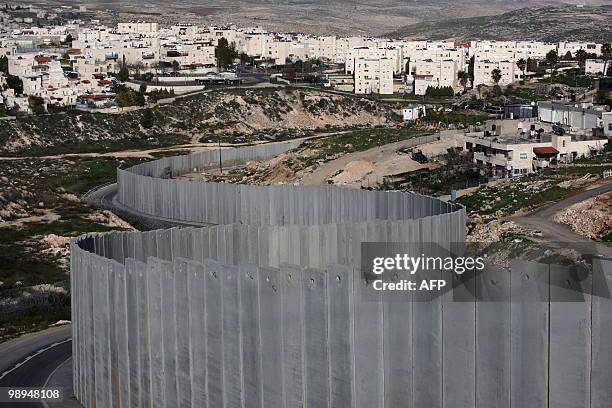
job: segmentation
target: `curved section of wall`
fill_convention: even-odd
[[[465,212],[462,207],[411,193],[354,190],[334,187],[252,186],[184,181],[161,177],[217,166],[218,151],[161,160],[118,171],[118,199],[125,207],[153,216],[215,225],[204,228],[178,228],[145,232],[118,232],[80,236],[71,243],[71,263],[75,396],[87,407],[369,407],[422,406],[440,406],[442,377],[442,300],[426,304],[426,314],[415,313],[418,306],[406,300],[390,303],[366,301],[363,296],[375,296],[359,272],[361,242],[435,242],[443,246],[465,240]],[[267,145],[222,151],[224,166],[273,157],[297,144]]]

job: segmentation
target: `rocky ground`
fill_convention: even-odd
[[[467,189],[466,194],[457,200],[465,205],[470,219],[470,240],[474,242],[495,241],[501,238],[527,237],[534,236],[534,231],[529,231],[512,221],[513,218],[523,216],[548,203],[558,201],[571,194],[602,181],[601,175],[603,170],[612,168],[612,165],[602,164],[608,162],[607,156],[603,156],[591,162],[578,163],[558,169],[545,171],[541,174],[522,178],[517,180],[502,180],[476,188]],[[554,221],[568,224],[575,232],[586,237],[598,240],[610,233],[612,221],[612,195],[607,194],[570,207],[555,217]]]
[[[576,233],[587,238],[598,240],[612,232],[612,193],[607,193],[573,205],[557,214],[553,217],[553,221],[568,225]]]
[[[533,6],[487,16],[472,16],[465,18],[453,14],[453,18],[442,21],[436,20],[421,22],[405,26],[391,32],[391,37],[414,38],[441,39],[453,38],[473,40],[477,39],[496,40],[527,40],[557,42],[562,41],[594,41],[603,43],[612,41],[612,11],[608,4],[599,6],[588,6],[580,8],[570,5],[542,7]]]
[[[225,142],[238,143],[277,140],[299,137],[318,131],[327,131],[361,126],[392,125],[401,120],[401,105],[373,101],[369,99],[331,94],[305,89],[277,88],[243,89],[245,88],[210,92],[178,99],[171,104],[118,114],[100,114],[72,112],[64,114],[29,116],[6,122],[0,129],[0,154],[9,155],[25,154],[46,155],[50,154],[119,151],[130,149],[142,149],[196,142]]]
[[[419,164],[411,159],[409,154],[403,150],[411,138],[427,134],[426,130],[414,128],[379,128],[344,132],[306,141],[298,148],[263,162],[251,162],[242,167],[228,169],[222,177],[214,170],[204,173],[187,174],[182,177],[194,180],[223,180],[251,184],[277,184],[298,183],[308,185],[335,184],[356,187],[375,188],[382,183],[384,176],[413,171],[418,169],[436,167],[434,163]],[[441,148],[437,145],[431,149],[436,151]]]
[[[118,164],[127,165],[140,162],[140,158],[127,159],[107,157],[93,158],[83,158],[29,159],[0,162],[0,258],[0,341],[28,331],[43,329],[59,321],[70,319],[69,269],[69,243],[71,238],[87,232],[102,232],[112,230],[130,230],[131,226],[110,212],[93,208],[81,202],[79,197],[90,188],[113,179]]]

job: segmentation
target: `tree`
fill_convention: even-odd
[[[117,78],[122,82],[129,80],[129,71],[126,65],[124,63],[118,73]]]
[[[604,62],[604,67],[603,71],[604,75],[607,74],[608,70],[606,69],[608,65],[608,63],[612,58],[612,47],[610,43],[606,43],[602,45],[601,51],[601,55]]]
[[[14,90],[15,95],[19,95],[23,94],[23,83],[21,79],[17,76],[11,75],[9,74],[6,78],[6,82],[9,88]]]
[[[439,98],[446,97],[450,97],[454,96],[454,91],[452,87],[433,87],[429,86],[426,90],[425,96],[428,97]]]
[[[585,50],[581,49],[577,51],[576,50],[575,57],[578,62],[580,67],[584,67],[586,63],[587,57],[588,59],[588,54]]]
[[[497,85],[501,79],[502,78],[502,74],[500,69],[498,68],[494,68],[491,73],[491,77],[495,84]]]
[[[72,43],[74,40],[73,36],[69,33],[68,33],[64,40],[63,42],[62,40],[62,44],[70,46],[72,45]]]
[[[491,94],[494,98],[498,98],[499,97],[503,94],[502,90],[500,86],[496,84],[496,85],[493,86],[491,90]]]
[[[463,86],[465,92],[469,77],[469,73],[464,71],[459,71],[458,74],[458,78],[461,85]]]
[[[151,109],[145,109],[142,111],[142,115],[140,119],[140,123],[143,128],[148,129],[152,128],[154,125],[155,120],[155,116],[152,111]]]
[[[215,56],[217,60],[220,67],[231,64],[234,59],[238,57],[238,53],[235,49],[235,44],[233,43],[230,45],[225,37],[221,37],[218,42],[217,46],[215,49]]]
[[[554,50],[550,50],[546,55],[546,60],[548,64],[551,68],[551,75],[552,77],[552,73],[555,66],[558,62],[558,55],[556,51]]]
[[[116,98],[116,102],[120,107],[137,106],[145,106],[145,100],[144,95],[139,92],[135,91],[132,89],[127,89],[127,90],[118,94]]]
[[[521,58],[516,63],[517,66],[522,73],[523,74],[523,78],[525,78],[525,70],[527,66],[527,62],[525,59]]]
[[[572,53],[569,51],[567,51],[564,57],[564,60],[568,60],[568,61],[573,59]]]
[[[532,72],[537,72],[538,70],[538,65],[537,60],[536,60],[529,58],[527,60],[527,71]]]
[[[5,73],[3,74],[8,75],[8,57],[6,56],[0,56],[0,72]]]
[[[29,106],[32,111],[33,112],[37,114],[44,114],[45,112],[44,100],[42,97],[34,96],[29,96],[28,98],[28,102]]]

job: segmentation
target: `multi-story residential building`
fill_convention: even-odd
[[[569,51],[574,57],[577,50],[583,50],[589,53],[593,53],[597,55],[601,55],[602,44],[597,43],[577,42],[559,42],[557,50],[558,54],[562,57]]]
[[[174,36],[178,39],[191,41],[195,40],[198,35],[198,26],[190,23],[179,23],[170,27],[170,34]]]
[[[390,58],[386,57],[374,58],[360,57],[355,59],[354,80],[354,92],[357,94],[369,94],[373,93],[382,94],[393,94],[393,69],[394,61]]]
[[[207,42],[183,42],[181,43],[165,44],[160,52],[159,61],[171,64],[178,64],[179,67],[188,68],[196,66],[199,67],[206,67],[212,69],[216,66],[215,47],[211,44]]]
[[[518,41],[516,44],[516,48],[515,59],[519,59],[522,58],[526,60],[529,58],[536,59],[544,59],[549,52],[554,50],[555,52],[557,49],[557,43],[552,43],[533,41]]]
[[[557,50],[562,57],[568,50],[573,54],[582,48],[590,53],[601,54],[601,45],[594,43],[567,42],[556,44],[532,41],[475,41],[463,44],[452,41],[419,41],[364,37],[317,36],[269,32],[258,28],[237,28],[233,26],[199,26],[187,22],[164,27],[152,22],[137,21],[121,22],[115,27],[107,27],[92,20],[93,26],[84,28],[77,23],[53,27],[10,28],[0,30],[0,55],[9,55],[10,69],[24,81],[27,92],[48,98],[49,102],[70,100],[70,95],[62,89],[69,87],[79,93],[85,92],[94,93],[108,87],[105,76],[109,72],[117,72],[124,63],[133,71],[145,70],[153,73],[161,66],[171,65],[173,70],[208,71],[216,70],[215,48],[222,37],[235,46],[237,51],[258,59],[271,60],[280,65],[290,61],[318,58],[345,65],[345,73],[328,82],[363,93],[413,92],[419,95],[425,94],[428,87],[450,87],[456,92],[460,90],[458,71],[467,71],[470,56],[475,58],[474,85],[494,85],[491,74],[495,68],[501,71],[500,85],[508,85],[523,78],[515,62],[520,58],[544,58],[550,50]],[[28,49],[37,50],[39,45],[56,45],[67,38],[69,33],[74,38],[71,50],[43,55],[23,51]],[[598,74],[604,67],[600,60],[589,59],[586,64],[587,74]],[[68,53],[70,69],[59,66],[59,56]],[[17,95],[8,98],[18,104],[22,101]],[[392,80],[406,73],[406,81]],[[49,58],[49,61],[34,58]],[[43,88],[55,90],[47,92]]]
[[[349,37],[345,38],[338,38],[336,42],[336,63],[344,63],[347,61],[349,50],[350,50],[356,47],[378,47],[377,42],[372,39],[361,37]]]
[[[318,58],[330,61],[336,61],[336,36],[321,36],[317,37],[299,36],[297,39],[307,47],[307,54],[309,58]]]
[[[286,63],[287,59],[291,54],[292,48],[292,41],[284,38],[275,37],[275,38],[266,38],[264,57],[267,59],[274,60],[274,64],[281,65]]]
[[[415,63],[424,60],[433,60],[434,62],[438,62],[447,60],[451,60],[455,61],[458,69],[466,71],[467,69],[467,53],[465,49],[459,48],[432,48],[430,49],[417,49],[403,52],[405,63],[411,66]],[[412,67],[410,70],[413,72]]]
[[[495,85],[495,81],[493,79],[492,74],[495,69],[499,70],[501,74],[501,78],[498,83],[501,86],[506,86],[523,78],[523,73],[518,68],[514,60],[493,61],[489,60],[477,60],[474,64],[474,81],[473,86],[484,85],[490,86]]]
[[[570,162],[580,157],[588,157],[596,152],[603,150],[608,141],[607,139],[583,136],[571,135],[560,136],[555,134],[545,133],[536,138],[532,138],[520,135],[485,136],[481,133],[470,133],[458,136],[463,142],[465,151],[472,152],[475,163],[488,170],[489,175],[497,177],[510,177],[526,175],[560,162]]]
[[[347,53],[345,65],[345,73],[350,74],[354,72],[356,61],[356,59],[363,57],[366,58],[387,58],[392,61],[394,74],[398,74],[403,71],[400,51],[398,48],[388,47],[380,48],[382,47],[374,47],[362,46],[360,47],[354,47],[348,50]]]
[[[158,30],[158,23],[153,22],[137,21],[132,21],[128,22],[119,22],[117,26],[117,31],[124,33],[133,33],[147,36],[157,34]]]
[[[426,91],[428,87],[451,87],[455,93],[461,89],[458,79],[458,62],[451,59],[434,61],[429,59],[427,60],[420,60],[410,64],[410,70],[415,78],[414,93],[417,95],[425,95]]]

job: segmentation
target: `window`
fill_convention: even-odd
[[[608,123],[608,130],[611,131],[612,131],[612,122],[610,123]]]
[[[528,154],[526,153],[520,153],[519,157],[521,161],[522,160],[527,160],[528,158]]]

